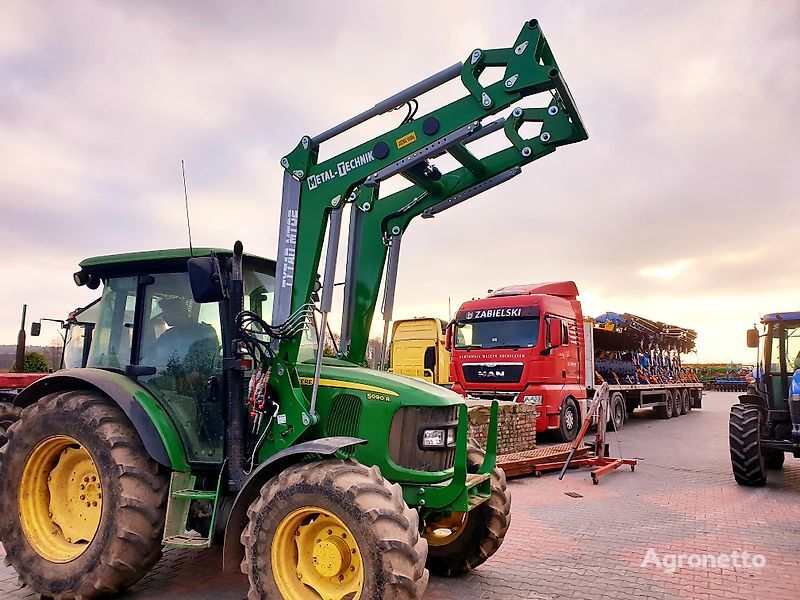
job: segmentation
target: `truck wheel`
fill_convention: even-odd
[[[611,418],[613,421],[613,426],[616,431],[619,431],[623,426],[625,421],[626,409],[624,397],[620,392],[616,392],[610,397],[611,414]]]
[[[429,547],[427,566],[432,573],[447,577],[459,575],[482,564],[497,551],[503,542],[511,520],[511,497],[506,487],[506,477],[502,469],[496,467],[491,474],[491,494],[489,499],[468,513],[451,513],[448,517],[435,521],[426,523],[423,534],[428,541]],[[475,474],[481,465],[485,455],[483,451],[471,445],[468,449],[468,471]]]
[[[776,470],[781,470],[783,466],[784,462],[785,456],[784,452],[779,450],[765,450],[765,464],[767,469]]]
[[[50,394],[22,411],[20,418],[6,433],[8,441],[0,451],[0,466],[4,474],[0,481],[0,511],[7,516],[0,521],[0,539],[5,547],[6,559],[19,575],[20,582],[41,595],[60,599],[87,598],[116,593],[136,583],[160,559],[168,486],[167,477],[148,456],[136,431],[120,408],[101,393],[81,390]]]
[[[677,418],[682,415],[682,401],[681,390],[677,389],[669,390],[672,398],[673,412],[673,417]]]
[[[757,406],[741,404],[735,404],[731,407],[729,423],[729,440],[732,469],[736,482],[741,485],[752,486],[762,486],[766,484],[767,476],[765,465],[765,457],[761,447],[761,418],[760,411]]]
[[[324,460],[290,466],[266,483],[248,510],[248,523],[240,537],[246,553],[240,569],[248,576],[250,587],[248,599],[315,600],[333,598],[412,600],[421,598],[427,586],[428,573],[425,567],[428,542],[418,534],[418,513],[407,505],[403,498],[401,486],[385,481],[377,467],[370,468],[352,460]]]
[[[0,448],[5,444],[6,440],[5,434],[10,425],[17,421],[22,410],[10,403],[4,402],[0,402]]]
[[[653,411],[657,418],[662,419],[668,419],[672,418],[673,414],[674,404],[671,392],[670,390],[665,390],[665,404],[662,406],[657,406],[653,407]]]
[[[563,442],[570,442],[574,440],[580,427],[580,419],[578,407],[574,400],[570,397],[567,397],[562,404],[560,413],[559,436]]]
[[[691,403],[692,405],[690,393],[688,389],[683,389],[681,394],[682,396],[682,414],[688,414],[691,410]]]

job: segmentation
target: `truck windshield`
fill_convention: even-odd
[[[489,320],[457,323],[455,349],[467,349],[480,348],[484,349],[497,348],[531,348],[537,345],[539,334],[539,317],[529,318],[503,320]]]

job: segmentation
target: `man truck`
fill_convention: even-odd
[[[702,406],[702,385],[680,366],[680,353],[693,350],[696,335],[693,331],[629,315],[610,313],[585,322],[576,284],[571,281],[507,286],[490,292],[487,297],[462,303],[447,331],[447,343],[451,351],[451,388],[464,396],[522,402],[537,406],[537,433],[551,431],[565,441],[573,441],[597,386],[606,380],[610,390],[610,415],[617,430],[623,426],[626,416],[638,408],[652,408],[660,418],[677,417]]]

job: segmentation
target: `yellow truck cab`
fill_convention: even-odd
[[[417,378],[436,384],[449,386],[450,354],[445,345],[446,322],[437,318],[416,318],[396,321],[393,326],[390,350],[390,372]]]

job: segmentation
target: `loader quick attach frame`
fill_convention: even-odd
[[[323,244],[327,232],[327,252],[322,285],[319,348],[311,399],[305,398],[294,368],[300,345],[299,336],[274,342],[276,353],[270,373],[270,385],[278,392],[290,429],[278,430],[268,454],[292,445],[316,420],[315,407],[328,314],[331,309],[338,248],[344,207],[351,204],[340,354],[353,363],[363,362],[384,269],[386,273],[383,307],[384,331],[391,320],[402,235],[414,217],[429,218],[515,177],[525,165],[566,145],[587,139],[587,134],[573,99],[536,19],[526,23],[511,48],[473,51],[467,59],[433,75],[317,136],[304,136],[296,148],[280,161],[285,170],[280,223],[273,324],[284,323],[306,311],[317,283]],[[414,101],[420,95],[459,77],[469,94],[418,118],[406,119],[400,126],[323,162],[318,162],[320,144],[370,119]],[[508,147],[479,159],[468,148],[469,143],[502,130]],[[505,117],[483,123],[485,119],[511,107],[530,95],[549,93],[547,105],[537,108],[515,108]],[[396,174],[407,178],[413,185],[385,197],[380,197],[380,184]],[[462,166],[442,175],[431,161],[447,152]],[[505,67],[503,79],[485,87],[478,80],[486,67]],[[520,136],[520,127],[527,122],[541,123],[541,132],[530,140]],[[294,396],[296,403],[284,401]]]

